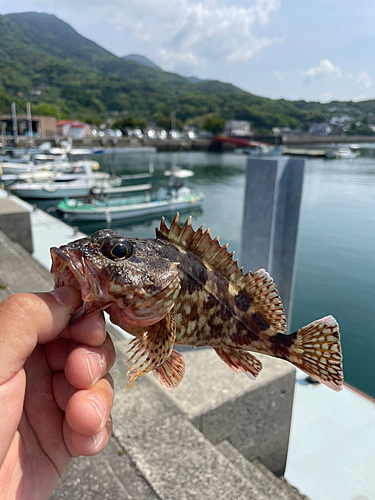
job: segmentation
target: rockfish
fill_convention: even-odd
[[[184,357],[173,348],[174,344],[212,347],[223,361],[235,372],[241,371],[251,378],[256,378],[263,365],[250,351],[262,353],[286,360],[337,392],[342,389],[343,377],[339,327],[332,315],[317,320],[291,334],[286,334],[287,324],[281,299],[271,277],[264,269],[244,274],[228,251],[228,244],[221,246],[218,238],[212,239],[209,230],[203,232],[203,226],[196,231],[192,229],[191,216],[181,228],[177,214],[168,230],[163,217],[155,239],[126,238],[109,229],[100,230],[91,237],[82,238],[59,248],[51,248],[52,270],[56,287],[73,286],[81,290],[83,304],[73,315],[72,322],[100,310],[107,310],[113,321],[135,337],[131,342],[131,381],[152,370],[162,386],[172,390],[181,382],[185,370]]]

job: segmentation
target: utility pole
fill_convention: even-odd
[[[32,125],[31,116],[31,107],[30,103],[27,103],[26,106],[27,117],[28,125],[28,129],[29,137],[32,137],[33,135]]]
[[[171,128],[172,130],[176,130],[176,112],[173,111],[171,114]]]
[[[13,102],[11,105],[12,116],[13,126],[13,136],[15,144],[19,143],[18,142],[18,128],[17,123],[16,108],[16,104]]]
[[[6,126],[6,122],[5,121],[1,123],[1,144],[0,151],[3,150],[4,150],[6,144],[5,139]]]

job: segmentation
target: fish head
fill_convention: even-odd
[[[163,318],[172,308],[180,288],[178,273],[178,263],[172,261],[163,254],[163,247],[157,240],[147,239],[133,239],[122,236],[112,230],[106,229],[96,232],[93,236],[83,238],[57,248],[51,248],[52,265],[51,272],[54,277],[55,287],[72,286],[80,290],[83,304],[73,315],[71,323],[104,309],[129,332],[155,323]]]

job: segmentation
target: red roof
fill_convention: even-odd
[[[70,127],[81,128],[87,125],[88,124],[75,120],[62,120],[57,123],[56,126],[59,127],[70,124],[72,126]]]

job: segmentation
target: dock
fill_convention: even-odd
[[[322,149],[316,149],[294,148],[285,148],[284,153],[284,155],[293,156],[298,156],[310,158],[326,158],[327,154],[326,150]]]

